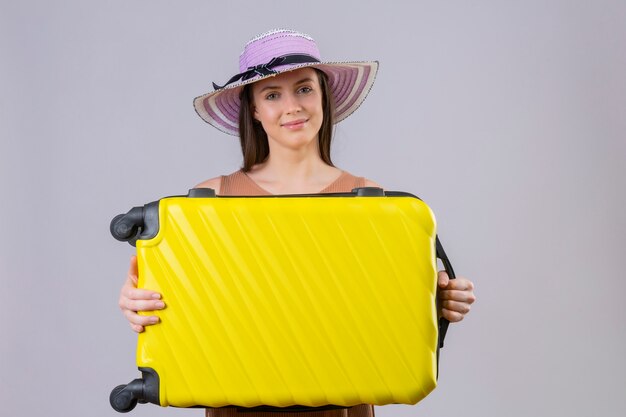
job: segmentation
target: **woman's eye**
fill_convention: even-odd
[[[266,99],[269,100],[276,100],[274,99],[278,98],[278,94],[276,93],[270,93],[266,95]]]
[[[299,89],[299,92],[302,93],[306,94],[312,91],[312,88],[307,86],[308,87],[303,87]]]

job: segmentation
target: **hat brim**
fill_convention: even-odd
[[[258,77],[228,85],[228,86],[200,96],[194,99],[194,108],[201,118],[222,132],[232,135],[238,136],[240,100],[240,91],[243,86],[287,72],[306,67],[318,68],[327,74],[329,87],[335,102],[335,123],[342,121],[355,111],[366,98],[374,82],[378,68],[378,61],[369,61],[367,62],[335,62],[307,63],[290,66],[282,70],[277,70],[276,74]]]

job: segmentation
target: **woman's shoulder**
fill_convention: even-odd
[[[226,175],[221,175],[217,177],[211,178],[197,184],[194,188],[211,188],[215,190],[216,194],[219,195],[228,190],[222,190],[224,184],[228,184],[234,181],[241,181],[245,175],[241,169]]]
[[[208,179],[194,186],[196,187],[193,188],[211,188],[215,190],[217,195],[218,194],[219,194],[221,184],[222,176],[219,176],[214,178]]]
[[[383,188],[378,183],[365,177],[355,175],[345,170],[338,168],[334,168],[342,173],[339,176],[325,188],[319,192],[323,193],[349,192],[353,189],[363,187],[372,187]]]
[[[371,187],[384,188],[376,182],[367,178],[364,178],[364,181],[365,187]]]
[[[343,170],[342,171],[344,174],[354,178],[361,184],[365,187],[372,187],[383,188],[381,185],[374,181],[365,177],[360,177],[353,174],[347,171]]]

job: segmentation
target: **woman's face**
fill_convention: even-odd
[[[283,73],[277,76],[268,78],[253,84],[253,117],[260,122],[268,137],[270,147],[277,146],[293,149],[301,149],[306,146],[317,147],[317,138],[323,120],[322,93],[317,73],[311,68],[304,68],[294,71]]]

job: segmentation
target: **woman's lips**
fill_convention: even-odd
[[[290,129],[294,130],[297,129],[302,128],[304,125],[308,120],[309,119],[298,119],[300,120],[291,121],[291,122],[284,123],[280,126]]]

